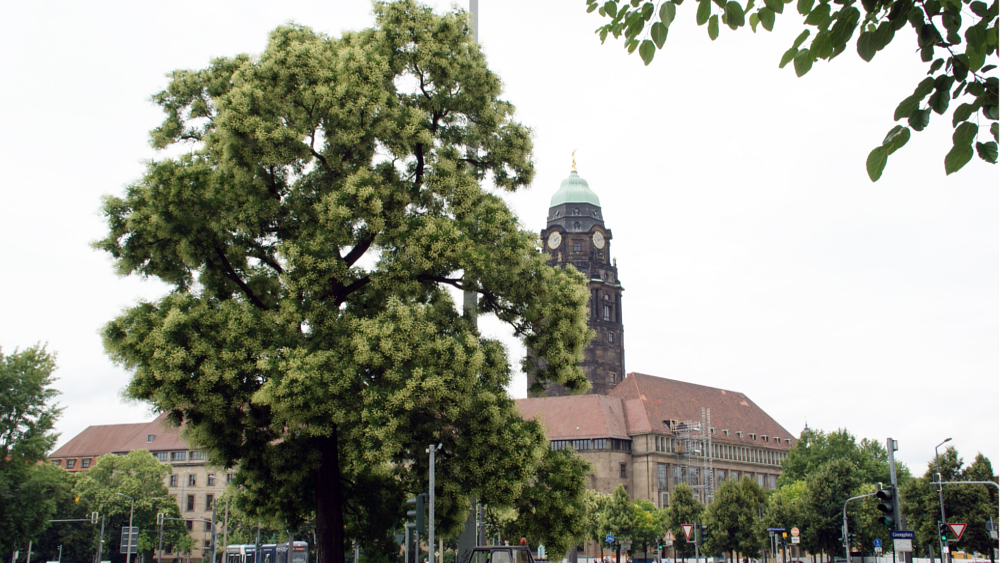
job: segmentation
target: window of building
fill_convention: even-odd
[[[657,480],[658,490],[662,491],[666,491],[668,488],[668,465],[663,463],[657,463]]]
[[[205,460],[207,455],[203,452],[199,451],[191,451],[190,454],[190,460],[194,461],[197,460]]]
[[[581,223],[577,221],[578,222],[574,222],[573,227],[575,231],[580,231],[582,230]]]
[[[764,479],[764,475],[762,474],[757,474],[757,482],[758,486],[763,487],[764,487],[765,484]]]
[[[210,486],[214,486],[215,484],[215,475],[213,474],[208,474],[207,479],[207,485]]]
[[[210,549],[211,549],[211,540],[203,540],[204,548],[206,551]],[[210,525],[209,528],[207,529],[210,529]]]
[[[614,341],[614,334],[612,333],[608,333],[607,336],[607,340],[609,343],[613,343]]]
[[[194,474],[192,474],[188,476],[188,485],[191,486],[196,486],[197,476]]]
[[[756,441],[757,437],[758,436],[754,433],[750,433],[749,435],[751,439],[752,440]]]
[[[193,522],[189,520],[189,521],[186,522],[186,525],[189,531],[193,531]]]
[[[627,466],[625,463],[621,463],[620,466],[620,477],[622,478],[626,478],[627,476]]]
[[[211,531],[212,527],[211,523],[209,522],[205,522],[204,525],[204,530],[207,531]]]
[[[214,495],[212,494],[207,494],[206,497],[206,502],[205,509],[207,510],[211,510],[214,499]]]
[[[176,475],[170,475],[169,478],[169,486],[174,487],[178,486],[178,476]]]
[[[151,443],[154,441],[155,437],[155,435],[153,434],[148,434],[146,438],[147,443]]]
[[[92,459],[87,458],[81,460],[81,468],[85,469],[89,468],[91,460]]]
[[[226,477],[227,483],[231,483],[233,479],[234,474],[232,473],[227,473],[227,479]]]
[[[603,307],[603,317],[605,321],[610,321],[611,319],[611,314],[610,312],[611,310],[609,305],[605,304]]]
[[[187,452],[185,451],[170,452],[170,461],[185,461],[187,458]]]
[[[614,384],[617,380],[617,374],[614,372],[609,372],[609,381]]]
[[[187,495],[187,505],[186,510],[190,511],[194,510],[195,502],[195,496],[193,495]]]
[[[54,465],[59,466],[61,465],[61,460],[59,459],[55,459],[51,461]]]
[[[73,469],[75,466],[75,461],[77,460],[71,459],[67,459],[66,462],[66,468],[69,469]]]
[[[775,475],[768,475],[768,478],[769,488],[773,490],[777,488],[777,476]]]
[[[158,452],[154,455],[156,455],[158,461],[161,462],[168,462],[169,460],[169,456],[170,456],[169,452]]]
[[[573,245],[573,251],[576,252],[581,252],[582,250],[582,244],[579,242],[574,242]]]

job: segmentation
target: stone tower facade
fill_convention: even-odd
[[[546,228],[541,233],[542,244],[550,257],[548,264],[564,268],[571,265],[588,278],[590,316],[587,324],[597,333],[586,349],[581,366],[592,387],[588,393],[606,395],[624,378],[624,335],[622,317],[622,287],[619,281],[616,263],[611,257],[612,231],[605,227],[599,198],[574,169],[551,199]],[[544,396],[562,396],[567,394],[563,386],[551,384],[545,388]]]

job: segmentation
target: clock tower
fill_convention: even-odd
[[[573,266],[588,279],[589,301],[588,326],[597,333],[585,350],[581,367],[591,384],[590,394],[608,394],[624,377],[624,353],[621,305],[622,287],[619,281],[616,263],[611,257],[610,248],[613,232],[605,227],[599,198],[589,187],[589,183],[578,175],[574,164],[574,168],[551,199],[546,228],[541,233],[543,245],[549,256],[548,264],[559,267]],[[561,385],[550,384],[545,387],[544,396],[560,396],[568,394]]]

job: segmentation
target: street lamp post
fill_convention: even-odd
[[[130,514],[128,536],[128,540],[127,544],[126,551],[127,556],[126,563],[130,563],[131,556],[132,538],[132,532],[134,509],[134,499],[129,496],[119,492],[117,494],[126,498],[130,499]]]
[[[939,500],[941,516],[941,521],[942,525],[947,525],[943,499],[943,486],[940,482],[944,480],[940,470],[938,448],[942,445],[952,440],[950,436],[935,447],[935,464],[937,475],[939,494]],[[939,543],[942,562],[946,561],[944,549],[945,540],[941,539]],[[950,553],[947,559],[950,560]]]

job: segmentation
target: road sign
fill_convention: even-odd
[[[682,524],[682,529],[684,534],[687,541],[690,541],[692,536],[693,526],[692,524]]]
[[[794,538],[795,537],[799,536],[800,532],[798,528],[797,527],[793,527],[791,530],[791,534]]]
[[[665,536],[665,540],[668,541],[674,541],[675,539],[674,535],[673,535],[671,530],[667,529]]]
[[[630,540],[624,540],[621,542],[621,546],[622,550],[627,551],[632,548],[632,541]]]
[[[876,546],[875,549],[875,553],[877,554],[881,554],[882,552],[882,547],[880,546]]]
[[[799,544],[800,542],[800,537],[798,536],[793,536],[789,539],[791,540],[790,543],[793,544]]]
[[[874,547],[879,548],[882,546],[882,542],[881,539],[876,538],[873,542],[874,543]]]
[[[122,531],[120,549],[120,553],[124,554],[127,553],[137,553],[137,547],[139,528],[137,527],[122,526]]]
[[[912,552],[912,539],[908,538],[902,538],[900,539],[893,539],[895,553],[896,552]]]
[[[766,529],[769,532],[784,532],[786,528],[782,527],[770,527]]]
[[[890,532],[893,539],[915,539],[915,532],[911,530],[895,530]]]
[[[608,534],[605,539],[606,543],[611,544],[614,542],[614,536],[610,534]]]
[[[948,523],[949,527],[956,536],[956,540],[960,540],[968,524],[962,523]]]
[[[665,544],[663,544],[667,547],[672,547],[673,545],[673,540],[665,540]]]

